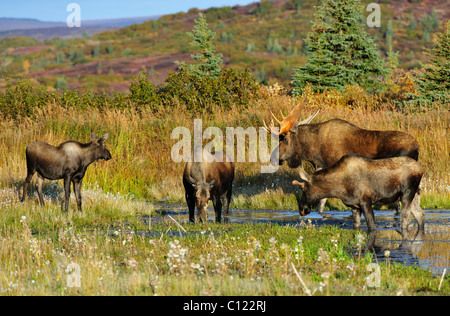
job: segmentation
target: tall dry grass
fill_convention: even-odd
[[[97,185],[105,192],[128,194],[135,197],[156,200],[183,201],[184,195],[181,182],[181,176],[184,164],[171,161],[171,148],[178,140],[171,139],[171,131],[178,126],[184,126],[192,131],[194,118],[201,118],[203,127],[214,126],[220,127],[225,136],[225,127],[261,127],[263,119],[270,120],[270,111],[287,113],[299,100],[275,91],[262,91],[259,99],[243,112],[234,107],[226,112],[217,107],[212,115],[208,114],[192,116],[181,103],[175,108],[162,108],[156,113],[144,108],[137,111],[130,109],[67,109],[55,103],[39,110],[33,118],[24,118],[18,121],[11,121],[0,119],[1,128],[0,137],[0,186],[14,188],[18,197],[26,173],[25,152],[26,146],[33,141],[40,140],[56,145],[70,139],[89,142],[91,131],[100,135],[107,132],[111,134],[107,144],[114,158],[107,162],[102,161],[94,163],[88,170],[84,182],[84,189]],[[440,105],[420,112],[408,111],[392,111],[389,106],[369,107],[370,103],[357,104],[352,107],[343,106],[342,100],[330,93],[320,94],[310,93],[306,95],[310,103],[303,110],[305,118],[317,109],[321,110],[315,121],[324,121],[336,117],[350,121],[362,128],[384,130],[399,130],[412,134],[419,142],[421,147],[419,160],[425,166],[426,172],[422,185],[425,196],[423,200],[441,207],[449,204],[449,141],[448,137],[449,113],[446,105]],[[234,193],[236,200],[248,207],[252,207],[251,196],[269,196],[270,201],[274,200],[273,194],[284,199],[294,191],[290,184],[296,173],[283,165],[275,174],[259,174],[260,163],[237,163],[236,179]],[[295,199],[291,196],[290,201],[273,207],[281,207],[292,204]],[[426,199],[427,194],[438,198]]]

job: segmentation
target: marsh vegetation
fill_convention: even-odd
[[[1,242],[0,261],[0,295],[310,295],[386,295],[447,294],[450,290],[448,276],[440,283],[440,277],[418,266],[405,266],[388,258],[378,259],[380,286],[373,286],[367,279],[373,272],[367,268],[375,259],[373,253],[364,251],[369,239],[364,232],[340,228],[335,225],[316,226],[309,221],[300,221],[285,225],[274,223],[248,223],[216,224],[212,222],[193,225],[179,219],[175,222],[169,215],[153,215],[150,224],[147,216],[154,210],[151,204],[134,202],[130,197],[106,195],[98,189],[84,194],[89,197],[82,214],[78,211],[62,213],[59,203],[49,203],[44,207],[13,202],[6,207],[2,205],[0,213]],[[9,192],[2,191],[3,196]]]

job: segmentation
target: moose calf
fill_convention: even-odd
[[[107,160],[111,159],[111,153],[105,148],[105,142],[108,138],[110,134],[106,134],[98,139],[94,132],[89,143],[83,144],[76,141],[68,141],[61,144],[57,147],[53,146],[41,141],[35,141],[28,145],[26,149],[27,173],[23,189],[23,195],[21,201],[24,202],[27,194],[27,188],[35,172],[38,172],[38,177],[36,183],[38,195],[41,206],[44,205],[42,190],[43,179],[53,180],[64,179],[65,203],[65,211],[67,213],[70,196],[70,185],[71,181],[73,184],[78,210],[81,211],[81,189],[82,181],[88,166],[95,161],[101,159]]]
[[[198,159],[187,163],[184,170],[183,179],[183,183],[185,190],[185,195],[189,210],[189,221],[195,223],[195,216],[194,213],[197,206],[199,221],[206,221],[207,217],[206,207],[209,200],[211,199],[213,203],[215,212],[216,222],[220,223],[221,219],[222,205],[224,212],[225,222],[228,222],[228,217],[229,205],[231,200],[232,190],[232,184],[234,177],[235,166],[233,162],[228,162],[226,153],[218,152],[206,153],[200,148],[194,152],[194,155],[203,155]],[[218,157],[219,162],[213,158]]]
[[[395,202],[400,199],[402,203],[402,217],[401,226],[402,230],[407,228],[413,216],[417,221],[420,229],[424,229],[424,213],[420,206],[419,186],[423,173],[423,168],[417,161],[408,157],[399,157],[374,160],[353,154],[349,154],[343,157],[333,165],[309,175],[300,167],[299,172],[300,177],[304,182],[293,181],[292,184],[301,186],[303,193],[299,203],[299,213],[303,216],[309,214],[311,207],[324,198],[339,198],[346,205],[353,209],[353,220],[355,229],[359,229],[361,212],[363,212],[370,232],[376,230],[372,205],[376,203],[386,204]]]

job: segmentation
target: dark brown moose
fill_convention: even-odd
[[[223,207],[225,222],[228,222],[228,215],[232,192],[232,184],[234,177],[235,166],[233,162],[229,162],[229,158],[225,153],[219,152],[206,153],[200,148],[194,152],[196,159],[186,164],[183,175],[183,183],[185,190],[185,195],[189,211],[189,222],[195,223],[195,208],[197,206],[199,221],[206,221],[207,217],[206,209],[209,200],[212,200],[214,206],[216,222],[221,223],[222,205]]]
[[[333,165],[309,175],[300,167],[299,172],[300,177],[304,182],[293,181],[292,184],[301,186],[303,193],[299,203],[299,213],[303,216],[308,214],[312,206],[316,204],[323,198],[339,198],[346,205],[353,209],[353,221],[355,230],[359,228],[361,211],[366,219],[369,231],[375,231],[375,220],[372,205],[376,203],[388,204],[400,200],[402,204],[402,216],[401,225],[402,231],[407,229],[413,216],[417,221],[420,229],[424,229],[424,212],[420,207],[419,185],[423,174],[423,168],[417,161],[408,157],[399,157],[374,160],[352,154],[343,157]]]
[[[362,129],[344,120],[338,119],[333,119],[322,123],[308,124],[318,112],[317,110],[310,118],[297,123],[303,103],[299,103],[287,117],[280,121],[275,118],[280,125],[280,130],[276,131],[272,123],[271,128],[264,124],[269,131],[279,136],[279,146],[272,152],[271,159],[273,164],[282,164],[285,160],[290,168],[298,168],[303,160],[308,161],[318,170],[331,166],[345,155],[353,153],[372,159],[406,156],[417,160],[419,153],[419,145],[415,138],[406,133],[398,131],[383,131]],[[322,200],[319,209],[321,214],[326,200]]]
[[[22,202],[24,202],[27,194],[27,188],[35,172],[38,172],[36,184],[40,205],[44,205],[42,190],[43,179],[53,180],[64,179],[65,203],[64,211],[67,212],[70,198],[70,184],[72,181],[76,200],[79,212],[81,209],[81,187],[83,178],[89,165],[95,161],[101,159],[107,160],[111,159],[111,153],[105,148],[105,142],[108,138],[110,134],[106,134],[98,139],[94,132],[89,143],[83,144],[76,141],[68,141],[63,143],[56,147],[41,141],[35,141],[28,145],[26,149],[27,175],[24,185],[23,190]]]

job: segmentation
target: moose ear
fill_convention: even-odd
[[[98,138],[95,132],[94,131],[91,135],[91,141],[93,141],[97,139]]]
[[[320,109],[317,110],[308,118],[300,122],[297,122],[297,126],[300,125],[305,125],[310,123],[318,113]]]
[[[109,133],[108,133],[104,135],[99,139],[99,142],[102,143],[106,141],[109,137]]]
[[[189,176],[189,182],[194,186],[198,185],[197,184],[195,180],[192,176]]]
[[[212,181],[207,184],[211,187],[213,187],[216,182],[216,181],[214,178]]]
[[[296,180],[293,180],[292,183],[292,185],[299,185],[303,191],[304,189],[305,191],[305,184],[304,182],[300,182]]]
[[[300,178],[304,181],[310,183],[311,181],[311,177],[304,169],[300,167],[298,171],[299,173]]]

